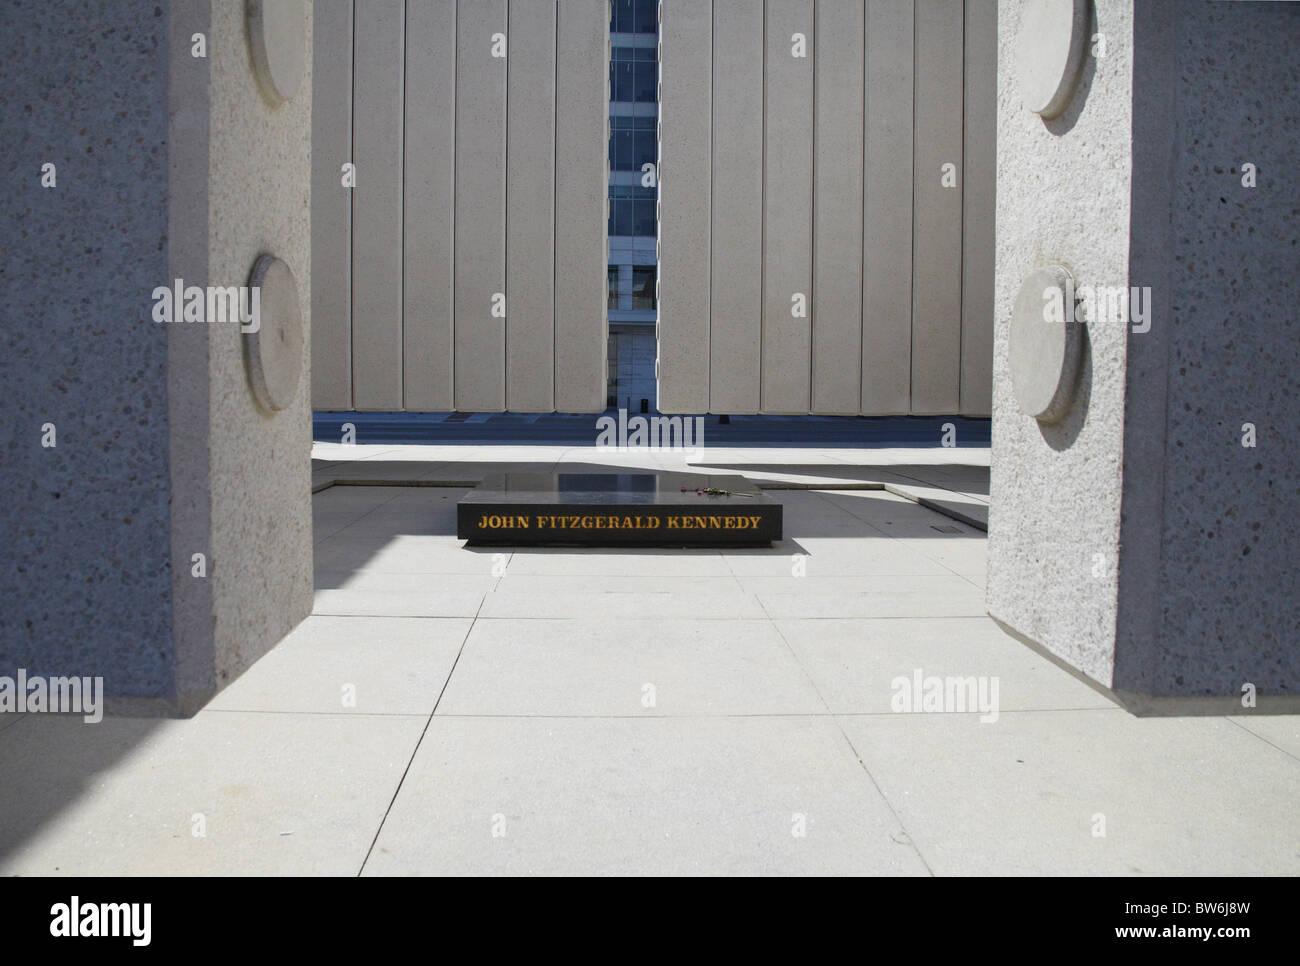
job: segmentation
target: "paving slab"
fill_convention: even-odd
[[[1137,718],[1117,709],[1008,713],[986,725],[974,714],[919,713],[838,718],[854,747],[937,875],[1300,875],[1300,851],[1296,804],[1300,799],[1300,762],[1225,720],[1214,718]]]
[[[780,589],[766,590],[748,583],[742,578],[742,587],[753,589],[766,614],[774,619],[985,617],[984,593],[970,582],[951,574],[946,577],[898,577],[865,579],[857,592],[815,593],[817,578],[806,578],[802,581],[781,578]],[[899,627],[898,634],[907,634],[907,629]]]
[[[767,619],[720,621],[677,619],[644,621],[596,617],[563,620],[481,619],[474,624],[450,684],[438,708],[438,714],[653,716],[695,714],[821,714],[828,710],[781,636]]]
[[[754,596],[747,594],[721,594],[696,582],[696,590],[687,592],[660,591],[604,592],[595,589],[577,592],[511,592],[503,583],[503,588],[485,595],[479,616],[486,618],[550,619],[601,616],[605,618],[637,618],[652,620],[677,617],[716,621],[761,618],[768,616]]]
[[[995,680],[998,711],[1049,709],[1113,708],[1115,703],[1012,638],[987,617],[896,620],[780,620],[775,625],[831,710],[837,713],[890,713],[898,690],[912,691],[911,683],[919,670],[923,683],[928,677]],[[907,686],[898,685],[899,677],[907,680]]]
[[[435,716],[363,871],[364,875],[502,874],[563,875],[824,875],[847,874],[925,875],[927,870],[831,718],[463,718]]]
[[[878,531],[868,538],[804,536],[797,529],[785,539],[762,551],[727,550],[722,559],[737,577],[789,576],[801,567],[805,572],[827,577],[930,576],[953,576],[953,571],[929,555],[890,539]]]
[[[206,711],[189,720],[106,718],[96,726],[56,715],[30,715],[0,739],[0,875],[356,875],[427,720],[424,716],[277,714]]]
[[[1300,760],[1300,715],[1245,715],[1232,718],[1233,722],[1294,757]]]
[[[384,534],[364,525],[346,529],[317,544],[315,548],[315,566],[322,571],[383,573],[492,575],[494,571],[501,572],[512,555],[509,549],[464,547],[455,537],[439,534]]]
[[[485,596],[499,579],[490,575],[404,573],[396,574],[361,571],[340,572],[317,570],[315,599],[312,614],[341,616],[444,617],[475,617]]]
[[[718,550],[706,548],[694,548],[681,550],[651,549],[626,550],[613,548],[582,551],[567,549],[530,547],[514,549],[507,572],[511,575],[636,576],[730,577],[731,570]]]
[[[412,618],[311,616],[209,703],[207,709],[231,711],[287,711],[344,714],[431,714],[473,621],[466,618]]]

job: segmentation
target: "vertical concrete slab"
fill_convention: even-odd
[[[1300,129],[1293,93],[1300,82],[1300,9],[1292,4],[1142,4],[1134,12],[1132,176],[1128,284],[1139,291],[1142,321],[1131,312],[1127,340],[1118,603],[1113,687],[1149,697],[1152,710],[1204,708],[1245,715],[1300,711],[1300,596],[1295,591],[1300,512],[1300,450],[1293,444],[1300,427],[1300,352],[1295,309],[1300,293],[1298,264],[1300,187],[1291,171]]]
[[[813,235],[813,106],[815,30],[813,0],[766,0],[765,91],[764,269],[762,327],[762,410],[771,413],[806,413],[810,411]],[[802,35],[804,56],[794,56],[795,34]],[[801,296],[805,311],[802,317],[794,316],[796,296]]]
[[[606,0],[559,0],[556,40],[556,97],[555,168],[554,409],[563,412],[599,412],[605,408],[605,375],[607,344],[606,303],[608,160],[608,57],[609,9]]]
[[[460,411],[502,411],[505,407],[505,318],[493,316],[494,299],[499,306],[501,296],[508,296],[505,287],[505,142],[508,57],[493,56],[493,48],[508,31],[506,0],[459,0],[457,15],[455,246],[455,404]]]
[[[359,410],[398,410],[403,408],[402,390],[403,172],[405,0],[377,0],[356,5],[354,16],[353,156],[357,172],[357,185],[352,194],[352,344],[354,405]]]
[[[856,415],[860,411],[862,329],[864,0],[816,0],[814,154],[814,259],[812,321],[812,411],[816,413]]]
[[[171,638],[147,635],[137,624],[131,628],[138,655],[104,654],[100,659],[116,673],[104,676],[107,692],[124,698],[129,711],[190,714],[215,691],[214,581],[193,577],[195,552],[212,558],[213,492],[210,455],[212,396],[210,379],[195,379],[194,373],[210,373],[212,352],[210,334],[205,327],[172,324],[166,332],[166,403],[165,410],[169,432],[166,472],[170,485]],[[211,63],[188,55],[194,32],[212,36],[211,4],[205,0],[173,0],[168,12],[165,137],[166,153],[166,277],[207,285],[211,242],[208,190],[211,119]],[[149,683],[140,679],[139,670],[164,662],[170,653],[173,664],[170,683],[162,674]],[[64,616],[58,622],[58,640],[95,641]],[[113,614],[79,589],[74,613]],[[129,582],[118,578],[111,599],[131,609],[133,597]],[[122,542],[121,535],[110,535],[119,554],[138,554],[138,548]],[[107,486],[101,476],[97,487],[123,500],[121,485]],[[53,541],[40,554],[47,567],[52,564]],[[40,395],[17,394],[18,406]],[[43,641],[43,658],[59,653]],[[145,172],[132,164],[131,179],[140,179]],[[92,225],[79,210],[76,224]],[[19,384],[5,371],[4,386]],[[24,543],[6,539],[5,545],[22,549]],[[132,264],[148,264],[136,253],[132,253]],[[77,504],[91,511],[94,504],[80,499]],[[18,608],[5,609],[15,617],[25,617]],[[39,623],[34,630],[34,643],[42,637]],[[136,606],[140,614],[149,614],[149,608]],[[152,568],[140,567],[141,574],[152,574]],[[111,262],[104,269],[117,275]],[[84,565],[68,572],[82,574]],[[41,602],[33,593],[25,599]],[[0,674],[8,672],[0,659]],[[101,111],[102,119],[116,112]],[[124,623],[110,615],[119,628]]]
[[[506,349],[506,409],[517,412],[548,412],[553,410],[554,341],[554,175],[556,64],[556,5],[554,0],[511,0],[509,6],[511,35],[507,94],[506,283],[509,311],[505,327]]]
[[[762,326],[763,67],[764,57],[762,9],[751,0],[714,0],[713,13],[711,236],[710,383],[710,411],[720,413],[755,413],[759,411]]]
[[[663,0],[661,7],[660,120],[660,181],[661,201],[658,322],[658,409],[667,413],[701,413],[710,411],[709,387],[711,283],[710,252],[712,85],[712,2],[708,0]]]
[[[1126,326],[1114,324],[1088,325],[1076,400],[1058,423],[1042,424],[1018,409],[1011,370],[1009,347],[1011,309],[1026,276],[1049,261],[1069,265],[1078,285],[1127,286],[1129,269],[1134,110],[1134,6],[1126,0],[1096,0],[1089,33],[1104,32],[1108,46],[1105,58],[1086,57],[1079,87],[1063,115],[1047,123],[1025,108],[1019,86],[1016,49],[1021,15],[1020,0],[1000,0],[999,15],[994,387],[987,595],[989,614],[1108,687],[1114,668],[1122,484],[1131,472],[1124,466]]]
[[[861,365],[861,413],[869,415],[904,413],[910,412],[912,283],[914,0],[867,0],[865,13],[864,196],[863,323]]]
[[[209,629],[214,655],[209,682],[213,692],[225,686],[272,647],[310,612],[313,596],[310,482],[310,395],[307,375],[311,349],[310,173],[312,7],[303,4],[305,75],[293,98],[272,107],[258,86],[244,41],[247,32],[243,4],[211,4],[210,62],[210,132],[208,170],[209,285],[245,285],[258,256],[270,252],[285,262],[296,278],[304,332],[300,379],[290,402],[274,414],[259,407],[250,388],[244,338],[236,326],[209,325],[211,537],[207,579],[212,582],[213,608]]]
[[[190,32],[207,30],[206,4],[169,19],[154,17],[152,7],[86,5],[73,17],[37,0],[22,0],[0,6],[3,155],[5,194],[0,206],[5,351],[0,354],[0,382],[7,396],[0,417],[0,482],[6,495],[0,535],[4,564],[0,569],[0,674],[103,675],[106,693],[166,693],[174,665],[172,591],[176,585],[169,545],[169,516],[193,509],[191,539],[205,539],[206,479],[206,327],[154,323],[150,292],[180,276],[187,284],[207,285],[206,180],[207,62],[168,57],[180,21]],[[169,479],[169,448],[188,433],[197,438],[192,496]],[[189,155],[190,190],[175,217],[167,200],[179,153]],[[171,121],[168,113],[178,83],[189,83],[198,108]],[[100,42],[94,70],[87,69],[86,38],[115,30],[132,37],[132,43]],[[191,217],[188,251],[170,232]],[[188,392],[182,412],[173,411],[172,386]],[[55,164],[55,187],[42,186],[45,164]],[[195,365],[184,378],[173,366],[179,355]],[[192,140],[173,141],[178,121]]]
[[[312,197],[312,277],[318,281],[312,287],[312,343],[311,388],[313,409],[352,409],[351,308],[351,190],[343,185],[343,165],[352,162],[352,102],[353,0],[339,0],[315,8],[313,32]]]
[[[960,407],[962,220],[963,5],[961,0],[928,0],[915,6],[915,67],[912,364],[911,410],[917,414],[957,412]],[[944,183],[945,170],[951,172],[948,187]]]
[[[453,231],[456,119],[456,0],[421,0],[408,5],[406,30],[403,228],[403,326],[402,330],[404,409],[419,411],[442,411],[454,408],[453,375],[453,328],[454,322]]]
[[[992,359],[995,250],[996,142],[998,17],[996,0],[966,0],[965,11],[963,172],[962,185],[962,269],[960,413],[971,416],[990,416],[992,403]]]
[[[304,376],[281,411],[260,410],[249,386],[245,338],[236,322],[163,317],[160,287],[244,287],[258,254],[272,252],[292,267],[304,324],[301,372],[310,349],[311,7],[304,3],[297,42],[305,73],[292,96],[273,107],[255,80],[242,5],[175,0],[162,11],[152,5],[86,4],[72,17],[51,15],[50,4],[16,2],[0,7],[0,36],[17,39],[0,62],[3,129],[24,132],[3,162],[12,189],[0,211],[0,238],[27,237],[0,274],[0,292],[13,311],[40,324],[9,327],[0,380],[13,397],[0,415],[0,483],[12,502],[0,525],[7,564],[0,573],[0,675],[102,676],[109,713],[190,715],[301,620],[311,606],[310,389]],[[100,44],[95,72],[84,70],[85,38],[116,33],[132,42]],[[207,38],[207,58],[190,56],[195,32]]]

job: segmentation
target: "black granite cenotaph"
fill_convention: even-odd
[[[457,536],[472,543],[521,545],[560,544],[601,546],[726,546],[767,544],[782,537],[782,506],[740,475],[714,476],[667,472],[663,473],[602,473],[584,474],[510,473],[489,475],[457,504]]]

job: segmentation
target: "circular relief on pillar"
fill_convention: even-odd
[[[1022,412],[1049,424],[1064,415],[1073,399],[1078,380],[1082,348],[1082,326],[1074,321],[1075,300],[1073,278],[1063,266],[1053,265],[1033,271],[1025,280],[1016,298],[1011,319],[1009,342],[1009,366],[1015,395]]]
[[[271,255],[263,254],[257,260],[250,275],[249,286],[260,291],[257,330],[244,333],[246,365],[254,397],[262,407],[273,412],[287,408],[295,398],[301,376],[304,335],[296,278],[285,262]]]
[[[1046,119],[1056,117],[1066,108],[1076,86],[1083,57],[1088,20],[1088,0],[1023,0],[1017,42],[1017,59],[1020,91],[1026,108]]]
[[[304,78],[306,58],[306,14],[303,0],[247,0],[246,13],[250,45],[255,75],[266,96],[275,104],[291,99],[296,93]]]

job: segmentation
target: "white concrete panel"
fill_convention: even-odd
[[[443,411],[454,407],[453,382],[453,199],[455,168],[455,128],[456,0],[421,0],[408,5],[406,47],[404,242],[403,255],[403,379],[406,410]]]
[[[606,0],[559,0],[556,45],[555,222],[554,359],[554,409],[564,412],[596,412],[605,409],[606,323],[606,229],[608,154],[608,45],[609,11]]]
[[[511,33],[507,102],[506,287],[509,311],[506,326],[506,409],[517,412],[553,411],[554,339],[554,170],[556,70],[556,5],[554,0],[511,0],[509,5]]]
[[[352,56],[353,0],[340,0],[316,7],[313,28],[311,267],[311,402],[313,409],[352,409],[351,310],[351,192],[343,184],[342,166],[352,161]]]
[[[863,315],[861,367],[861,413],[868,414],[907,413],[910,409],[912,282],[912,210],[913,0],[866,0],[864,231]]]
[[[961,363],[960,411],[968,416],[990,416],[992,395],[993,317],[995,258],[996,131],[997,123],[997,0],[966,0],[965,14],[963,192]]]
[[[761,365],[763,138],[763,19],[753,0],[713,0],[713,77],[712,164],[710,362],[710,411],[720,413],[757,413],[761,407],[758,374]]]
[[[768,0],[766,7],[765,111],[764,268],[762,327],[762,410],[773,413],[809,413],[810,397],[813,236],[813,91],[814,13],[812,0]],[[796,295],[803,298],[806,316],[794,317]],[[802,36],[804,56],[794,56],[795,34]]]
[[[812,411],[819,413],[857,415],[860,410],[862,329],[864,0],[816,0],[816,25],[814,143],[814,258],[812,331]]]
[[[352,344],[354,405],[359,410],[402,409],[402,253],[404,0],[369,0],[355,10],[354,25],[353,156],[357,172],[357,186],[352,192]]]
[[[658,389],[658,409],[668,413],[699,413],[709,411],[710,310],[710,250],[712,70],[712,0],[662,0],[660,84],[661,98],[660,190],[661,194]]]
[[[963,62],[964,9],[961,0],[928,0],[915,7],[914,227],[913,233],[912,391],[911,408],[914,413],[955,413],[960,407],[961,329]],[[951,165],[950,186],[944,186],[944,165]]]
[[[457,13],[456,98],[455,271],[455,404],[460,411],[502,411],[505,407],[505,318],[493,316],[494,298],[498,306],[505,292],[505,152],[507,57],[493,56],[493,49],[507,32],[506,0],[459,0]]]

